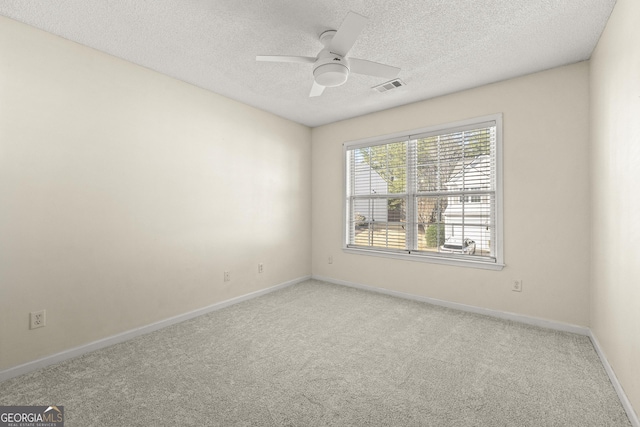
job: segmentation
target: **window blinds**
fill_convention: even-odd
[[[431,256],[466,258],[496,262],[496,121],[485,122],[400,137],[390,140],[346,145],[347,180],[346,197],[346,247]]]

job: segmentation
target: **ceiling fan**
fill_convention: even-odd
[[[399,68],[361,59],[346,57],[367,22],[368,18],[350,11],[338,30],[329,30],[322,33],[319,38],[324,47],[316,57],[271,55],[260,55],[256,57],[256,61],[279,62],[308,63],[313,64],[313,74],[314,80],[309,97],[320,96],[326,87],[333,87],[343,85],[351,72],[389,79],[395,78],[399,72]]]

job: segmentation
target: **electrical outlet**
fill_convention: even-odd
[[[229,271],[225,271],[224,274],[224,281],[226,282],[230,281],[230,273]]]
[[[46,325],[46,310],[40,310],[42,311],[32,312],[30,314],[30,329],[34,329],[38,328],[43,327]]]
[[[522,292],[522,280],[514,280],[512,283],[512,291],[518,292]]]
[[[263,263],[258,263],[258,273],[263,273],[263,267],[264,269]]]
[[[330,256],[328,258],[328,264],[333,264],[333,258],[334,257]]]

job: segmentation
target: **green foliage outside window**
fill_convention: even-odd
[[[438,247],[444,244],[445,238],[445,226],[443,222],[439,224],[432,224],[427,227],[425,235],[426,241],[426,246],[430,248]]]

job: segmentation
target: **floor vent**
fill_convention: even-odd
[[[387,91],[401,87],[406,86],[406,84],[399,79],[395,79],[390,81],[389,81],[379,85],[373,87],[375,90],[382,93]]]

